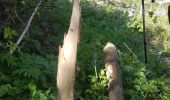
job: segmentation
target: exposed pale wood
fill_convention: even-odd
[[[70,25],[69,29],[67,33],[64,38],[63,46],[60,46],[59,49],[58,65],[57,80],[57,100],[74,100],[74,82],[75,78],[76,60],[77,50],[78,38],[79,32],[80,20],[81,12],[80,5],[80,1],[78,0],[74,0],[73,7],[73,8]]]
[[[120,67],[119,69],[117,58],[118,60],[117,55],[117,51],[115,46],[111,43],[107,43],[107,44],[104,48],[103,50],[105,55],[105,65],[107,78],[109,81],[108,85],[109,89],[109,100],[124,100],[123,94],[122,83],[121,76]]]

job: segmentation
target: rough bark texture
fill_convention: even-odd
[[[117,62],[117,54],[116,47],[111,43],[107,43],[107,45],[105,46],[103,50],[105,55],[105,62],[106,74],[109,81],[108,85],[109,89],[109,100],[124,100],[123,94],[122,83],[121,78],[121,74],[120,69]]]
[[[70,25],[68,32],[65,36],[64,39],[63,46],[60,46],[59,49],[58,65],[57,80],[57,100],[73,100],[74,98],[74,87],[75,73],[76,63],[77,45],[79,40],[78,39],[79,31],[81,11],[80,6],[80,1],[78,0],[74,0],[73,7],[72,15]]]

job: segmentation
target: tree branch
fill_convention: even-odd
[[[15,50],[18,45],[19,45],[26,33],[27,33],[31,23],[38,9],[41,4],[41,2],[40,0],[38,4],[37,4],[35,9],[34,10],[34,11],[29,19],[29,20],[26,26],[21,35],[15,44],[15,45],[11,51],[10,52],[11,55]]]

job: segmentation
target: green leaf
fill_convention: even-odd
[[[104,70],[100,70],[100,75],[103,76],[105,75],[105,71]]]
[[[15,30],[14,30],[10,28],[5,28],[4,33],[4,39],[11,39],[18,34],[17,33]]]
[[[135,87],[137,90],[138,92],[140,89],[140,85],[135,85]]]

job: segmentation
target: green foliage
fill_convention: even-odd
[[[28,98],[31,93],[31,97],[29,97],[34,99],[34,97],[35,94],[38,97],[35,97],[40,99],[45,98],[53,99],[55,96],[55,89],[50,89],[50,87],[55,87],[55,63],[52,63],[49,59],[49,61],[39,56],[26,54],[20,54],[19,57],[14,57],[10,55],[4,54],[3,56],[1,53],[1,57],[0,62],[2,67],[0,67],[1,68],[0,73],[1,74],[0,81],[1,85],[0,86],[0,91],[4,91],[5,92],[0,92],[0,97],[4,99],[16,99],[23,98],[21,99]],[[38,90],[36,89],[37,87],[38,89]],[[50,84],[49,82],[50,80]]]
[[[17,33],[15,30],[14,30],[10,28],[5,28],[4,33],[4,39],[11,39],[18,34]]]
[[[85,91],[86,95],[86,99],[89,100],[93,100],[91,99],[96,100],[107,100],[108,98],[106,94],[104,93],[107,93],[107,79],[105,73],[105,71],[104,70],[100,70],[99,76],[97,79],[96,76],[90,75],[88,76],[90,81],[91,81],[90,86],[90,88],[86,90]]]
[[[82,32],[78,55],[78,65],[81,65],[79,75],[77,79],[76,89],[78,89],[77,93],[79,97],[84,98],[88,98],[95,99],[99,96],[93,96],[96,92],[100,93],[101,90],[103,95],[105,93],[102,88],[99,92],[98,89],[103,86],[97,86],[101,84],[99,80],[96,84],[92,83],[96,80],[94,73],[93,62],[93,55],[97,54],[97,66],[104,64],[103,60],[102,50],[106,42],[109,41],[113,42],[117,47],[119,51],[119,62],[121,67],[124,93],[125,98],[128,100],[141,100],[154,99],[163,100],[169,99],[169,87],[167,86],[168,82],[167,81],[169,77],[167,67],[164,63],[163,64],[157,55],[155,51],[164,50],[160,46],[156,45],[158,47],[150,48],[148,49],[152,52],[149,52],[149,62],[147,66],[142,62],[143,58],[143,44],[142,40],[143,40],[141,32],[142,32],[142,27],[141,16],[135,14],[134,19],[130,20],[126,13],[120,10],[114,10],[114,12],[106,11],[103,6],[99,6],[90,2],[84,2],[83,15]],[[158,23],[155,25],[152,19],[147,16],[147,20],[149,21],[149,25],[147,27],[148,35],[148,39],[153,36],[159,36],[156,34],[161,34],[161,37],[166,37],[165,32],[168,32],[161,27],[157,30],[160,25]],[[131,52],[124,44],[125,42],[133,52]],[[86,8],[86,4],[91,5]],[[160,38],[161,41],[164,41],[163,38]],[[154,50],[155,54],[153,56],[153,49]],[[85,77],[90,76],[90,79]],[[102,69],[100,67],[96,67],[99,69]],[[154,44],[149,45],[152,47]],[[162,43],[159,40],[158,43]],[[81,86],[86,86],[86,88],[84,87]],[[135,55],[131,54],[134,53]]]
[[[6,94],[10,94],[8,95],[12,94],[12,91],[16,90],[16,87],[13,87],[9,84],[4,84],[6,85],[1,85],[0,88],[0,97],[2,97]],[[2,77],[3,77],[3,76],[2,75]]]
[[[107,100],[108,98],[107,79],[103,68],[104,64],[103,48],[108,41],[112,42],[117,46],[119,58],[119,63],[122,73],[123,90],[125,99],[130,100],[170,100],[170,88],[168,83],[170,70],[162,60],[158,53],[164,52],[164,56],[169,56],[169,30],[166,18],[165,16],[159,16],[155,15],[151,16],[151,13],[157,11],[158,3],[151,4],[146,0],[146,28],[148,48],[148,64],[143,64],[143,52],[142,23],[141,16],[139,12],[141,2],[138,0],[128,1],[130,0],[120,0],[120,3],[116,0],[111,1],[107,0],[100,4],[97,0],[82,0],[82,13],[80,42],[78,48],[77,65],[80,69],[76,71],[75,94],[75,99],[78,100],[82,99],[87,100]],[[56,67],[57,62],[56,57],[56,47],[62,43],[64,33],[68,30],[70,19],[72,6],[70,1],[66,0],[58,0],[54,1],[50,0],[44,0],[40,10],[35,17],[30,27],[30,29],[19,46],[20,51],[15,51],[14,55],[9,55],[9,50],[15,46],[14,44],[17,38],[23,30],[25,25],[23,23],[27,22],[30,15],[31,15],[33,6],[36,4],[35,0],[15,0],[11,1],[3,1],[7,7],[2,6],[1,13],[2,11],[2,16],[0,16],[3,20],[1,21],[0,34],[1,38],[0,43],[0,99],[11,100],[15,99],[18,100],[25,100],[29,99],[34,100],[54,100],[57,98],[55,85],[56,75]],[[129,7],[136,8],[133,16],[128,16],[128,11],[124,11]],[[94,55],[95,57],[98,77],[96,78],[94,67]],[[22,20],[21,23],[14,13],[13,8]],[[8,12],[4,9],[10,9]],[[8,16],[10,12],[12,16]],[[3,5],[1,1],[0,5]]]
[[[31,96],[30,97],[29,96],[30,100],[38,100],[36,99],[41,100],[56,100],[56,97],[54,93],[53,95],[53,91],[49,88],[47,91],[43,92],[42,90],[37,90],[37,88],[35,84],[29,84],[29,88],[31,93],[30,92]]]
[[[147,66],[139,62],[134,56],[130,56],[127,54],[125,54],[119,53],[120,62],[124,62],[122,63],[121,63],[123,82],[124,89],[125,93],[125,98],[130,98],[128,99],[134,100],[138,99],[143,100],[151,99],[165,100],[162,98],[168,98],[170,97],[169,92],[170,94],[170,90],[168,86],[167,87],[168,80],[165,75],[167,74],[164,70],[163,65],[161,68],[161,62],[158,62],[155,66],[151,64],[148,64],[151,66]],[[159,72],[159,75],[155,75],[156,73],[158,74]],[[167,100],[169,99],[164,99]],[[163,73],[164,75],[162,75]],[[160,67],[157,67],[158,66]]]

